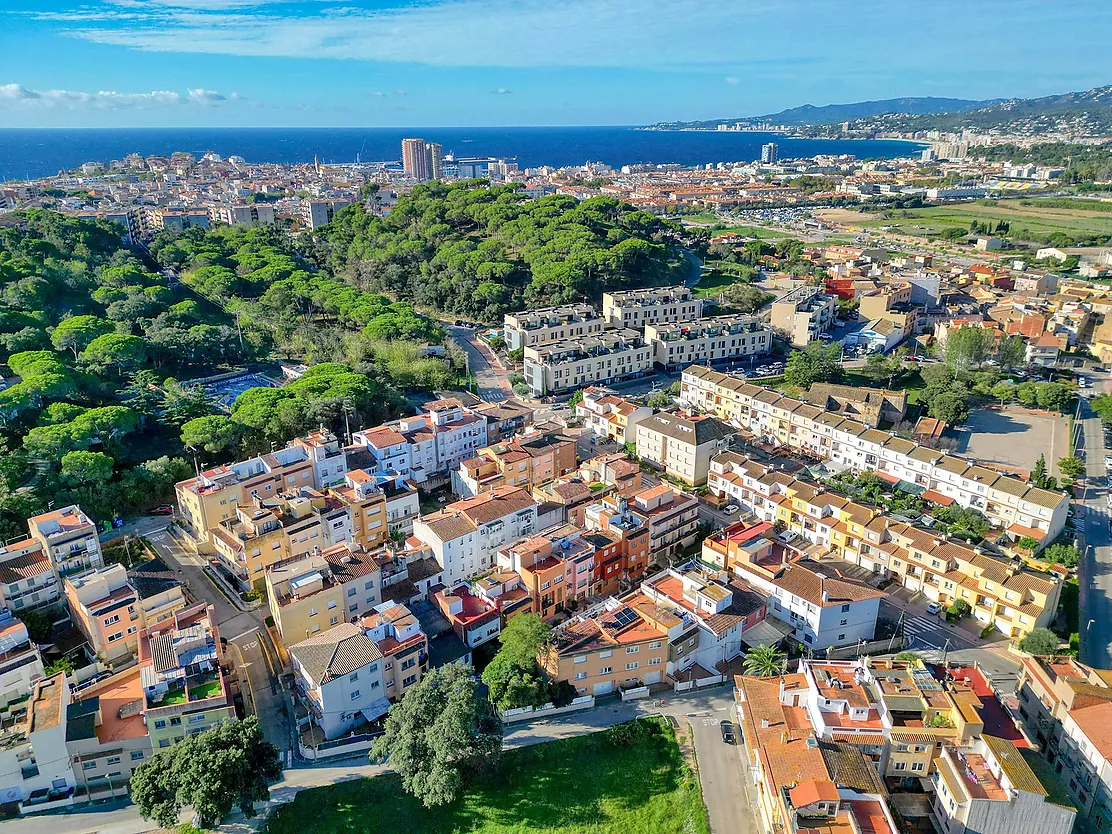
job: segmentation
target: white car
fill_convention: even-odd
[[[1112,455],[1106,455],[1104,461],[1106,468],[1112,469]]]
[[[940,603],[936,602],[930,602],[926,608],[926,613],[933,615],[937,615],[941,611],[941,607]]]
[[[728,516],[738,512],[739,506],[735,504],[727,504],[723,509],[723,513]]]

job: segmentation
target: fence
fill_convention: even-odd
[[[504,723],[512,723],[539,717],[546,717],[592,708],[595,704],[595,698],[589,695],[577,697],[564,707],[556,707],[553,703],[548,703],[540,707],[527,707],[502,711],[501,715]]]
[[[686,681],[676,682],[673,687],[675,691],[681,692],[725,682],[727,679],[727,675],[716,675],[703,678]]]
[[[318,761],[324,759],[352,755],[369,751],[381,733],[375,734],[365,734],[353,736],[322,742],[315,747],[309,747],[298,741],[300,755],[309,761]]]
[[[898,635],[892,638],[855,644],[837,649],[833,648],[829,649],[825,652],[826,658],[831,660],[842,659],[854,659],[861,655],[880,654],[885,654],[902,650],[907,642],[905,637]]]
[[[647,697],[649,693],[649,686],[643,686],[634,688],[621,690],[621,700],[624,701],[634,700]]]

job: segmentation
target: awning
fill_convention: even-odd
[[[929,502],[943,506],[948,506],[954,504],[954,499],[936,491],[928,489],[929,490],[924,491],[921,497]]]
[[[909,481],[903,480],[899,480],[896,484],[897,490],[918,496],[924,492],[924,487]]]
[[[892,485],[898,484],[900,480],[899,478],[889,473],[877,470],[873,472],[878,478]]]
[[[369,722],[373,722],[380,718],[388,712],[391,704],[387,698],[380,698],[361,711],[363,718]]]
[[[741,637],[742,641],[752,648],[777,644],[787,636],[792,634],[793,630],[790,626],[775,619],[766,617],[767,618],[742,632]]]

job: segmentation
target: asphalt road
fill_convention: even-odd
[[[493,363],[494,357],[490,350],[477,339],[475,329],[448,325],[446,329],[467,354],[469,371],[476,377],[477,395],[483,400],[489,402],[499,402],[510,396],[511,390],[505,373],[498,370]]]
[[[1083,662],[1099,668],[1112,668],[1112,537],[1109,530],[1110,512],[1107,503],[1109,481],[1104,465],[1105,448],[1103,430],[1100,422],[1083,399],[1079,416],[1078,447],[1083,453],[1087,468],[1086,489],[1081,499],[1075,502],[1078,543],[1083,547],[1083,557],[1079,572],[1081,621],[1079,625],[1081,641],[1080,657]],[[1100,380],[1100,386],[1107,386],[1107,380]]]

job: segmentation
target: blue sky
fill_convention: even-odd
[[[961,0],[936,0],[927,4],[896,0],[387,0],[372,3],[349,0],[4,0],[0,5],[0,126],[417,126],[638,124],[666,120],[756,115],[806,103],[823,104],[913,95],[983,98],[1045,95],[1112,83],[1112,4],[1106,0]]]

